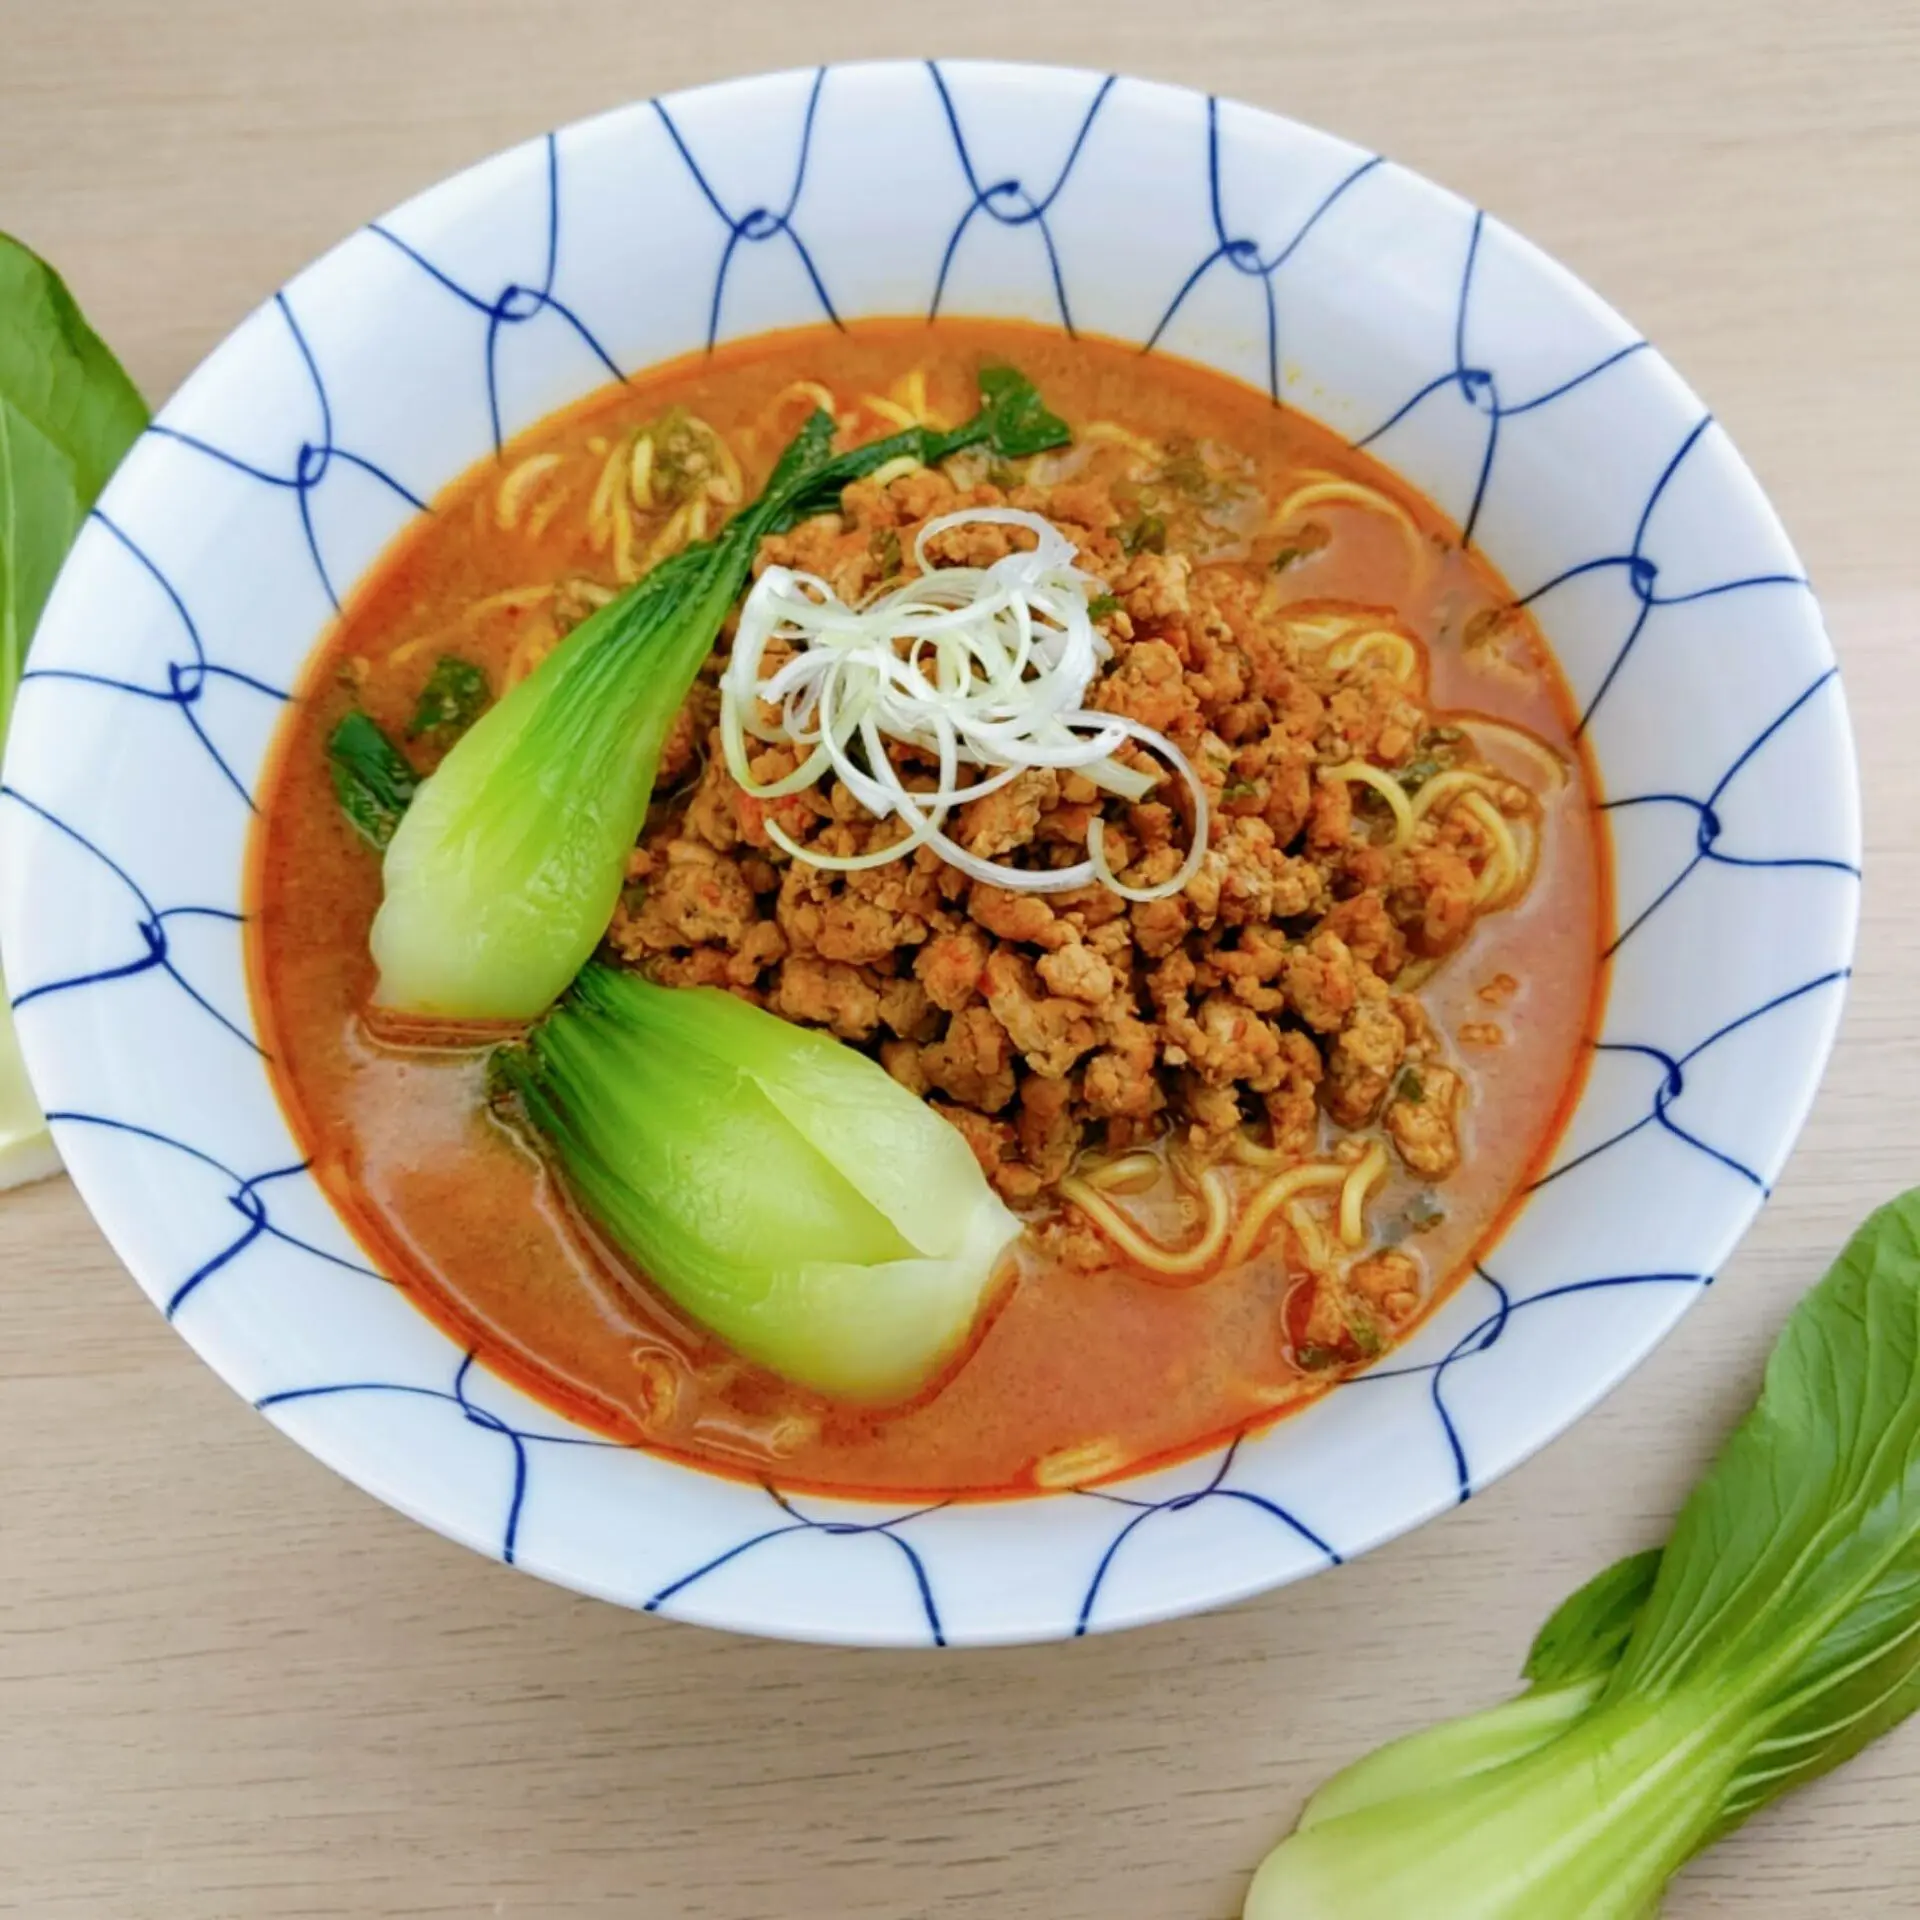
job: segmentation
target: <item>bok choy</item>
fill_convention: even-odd
[[[27,248],[0,233],[0,734],[8,723],[31,637],[61,564],[92,503],[149,418],[144,402],[115,357],[88,325],[59,276]],[[58,1164],[27,1078],[0,981],[0,1188],[54,1172]]]
[[[336,798],[347,821],[370,846],[383,851],[390,843],[418,787],[418,776],[402,752],[371,717],[356,707],[338,722],[328,738],[328,763]]]
[[[1761,1397],[1681,1512],[1668,1547],[1619,1562],[1565,1602],[1543,1630],[1525,1668],[1530,1689],[1506,1705],[1395,1742],[1335,1777],[1308,1803],[1295,1832],[1261,1865],[1244,1907],[1247,1920],[1650,1920],[1674,1871],[1772,1799],[1840,1764],[1920,1706],[1920,1189],[1877,1211],[1791,1316],[1770,1360]]]
[[[747,578],[759,540],[833,504],[842,486],[905,454],[929,463],[981,444],[1006,459],[1060,445],[1068,433],[1024,378],[1010,369],[992,367],[981,374],[982,409],[951,432],[918,427],[835,456],[832,419],[815,412],[783,455],[762,494],[713,538],[683,548],[581,624],[536,670],[475,721],[422,786],[386,850],[383,900],[371,934],[380,1005],[405,1013],[456,1018],[531,1019],[560,995],[599,942],[613,911],[671,724]]]
[[[515,1095],[587,1213],[665,1294],[742,1354],[803,1385],[839,1397],[879,1403],[911,1395],[960,1350],[1019,1223],[990,1190],[962,1136],[870,1059],[820,1032],[797,1027],[717,989],[664,987],[595,963],[524,1042],[494,1054],[495,1083]]]

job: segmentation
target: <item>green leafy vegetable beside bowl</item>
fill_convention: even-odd
[[[1667,1545],[1617,1562],[1571,1596],[1544,1626],[1526,1661],[1527,1691],[1505,1705],[1407,1737],[1345,1769],[1309,1800],[1295,1831],[1261,1866],[1244,1907],[1247,1920],[1649,1920],[1676,1869],[1777,1797],[1843,1763],[1920,1707],[1920,1189],[1875,1212],[1790,1318],[1769,1363],[1760,1399],[1683,1508]]]
[[[102,487],[148,421],[147,406],[111,352],[89,326],[56,271],[19,242],[0,232],[0,737],[6,730],[38,618],[76,533]],[[10,1017],[0,1010],[0,1189],[52,1173],[58,1164],[23,1064]]]

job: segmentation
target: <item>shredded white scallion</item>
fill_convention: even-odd
[[[746,794],[767,801],[801,791],[831,772],[875,818],[899,820],[907,831],[890,845],[859,855],[835,855],[799,845],[770,819],[767,834],[796,859],[836,871],[878,866],[926,845],[969,876],[1014,891],[1054,894],[1096,882],[1131,900],[1152,900],[1180,892],[1198,869],[1208,842],[1206,793],[1185,755],[1165,736],[1128,717],[1086,708],[1086,691],[1113,651],[1089,612],[1104,583],[1076,566],[1077,548],[1044,516],[1013,508],[975,507],[934,518],[920,530],[913,553],[921,574],[859,608],[848,606],[818,576],[778,566],[766,569],[747,598],[720,691],[722,739],[729,773]],[[1030,768],[1073,770],[1129,803],[1141,801],[1163,777],[1114,758],[1130,742],[1173,770],[1189,789],[1192,845],[1176,873],[1150,888],[1124,884],[1108,864],[1097,814],[1088,826],[1086,859],[1064,868],[1027,870],[977,856],[943,831],[952,809],[1000,790]],[[1025,528],[1036,544],[981,567],[932,565],[928,541],[953,528],[981,523]],[[757,782],[749,769],[749,739],[796,748],[801,764],[777,781]],[[908,746],[937,765],[933,784],[908,788],[889,754],[889,744]],[[764,672],[769,647],[783,657]],[[982,772],[963,784],[962,767]]]

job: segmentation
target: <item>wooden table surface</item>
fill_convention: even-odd
[[[594,1920],[1227,1920],[1255,1861],[1326,1772],[1392,1733],[1499,1696],[1551,1604],[1608,1558],[1653,1540],[1739,1410],[1787,1307],[1866,1208],[1920,1174],[1920,754],[1920,360],[1920,13],[1911,0],[1299,0],[965,0],[699,0],[0,0],[0,222],[54,259],[150,396],[164,396],[239,315],[334,238],[413,190],[503,144],[622,100],[736,71],[874,54],[975,53],[1076,61],[1221,89],[1322,124],[1428,172],[1518,225],[1629,312],[1709,398],[1774,497],[1818,584],[1845,668],[1865,765],[1869,873],[1859,971],[1834,1067],[1776,1197],[1710,1297],[1645,1367],[1571,1434],[1461,1511],[1345,1570],[1217,1615],[1074,1645],[941,1657],[758,1644],[616,1611],[485,1563],[369,1501],[270,1431],[171,1335],[118,1268],[64,1181],[0,1202],[0,1911],[53,1920],[197,1920],[487,1914]],[[1697,1863],[1669,1902],[1675,1920],[1920,1914],[1920,1725],[1911,1725]]]

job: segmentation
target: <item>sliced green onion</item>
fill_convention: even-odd
[[[915,540],[919,576],[856,609],[816,576],[770,566],[748,595],[721,687],[723,744],[730,776],[749,795],[768,800],[810,784],[829,771],[875,819],[900,819],[910,831],[886,847],[851,856],[810,848],[769,821],[768,836],[796,860],[832,871],[855,871],[905,857],[924,844],[969,876],[1011,891],[1053,894],[1098,882],[1132,900],[1154,900],[1177,892],[1191,879],[1206,851],[1208,812],[1205,792],[1183,754],[1157,730],[1084,704],[1095,675],[1114,650],[1090,617],[1099,581],[1076,566],[1076,547],[1045,517],[1019,509],[976,506],[927,521]],[[1078,770],[1106,790],[1137,804],[1157,783],[1157,776],[1119,763],[1114,752],[1130,738],[1169,765],[1188,787],[1194,820],[1193,842],[1178,874],[1150,887],[1120,883],[1105,860],[1099,819],[1088,826],[1088,859],[1064,868],[1028,868],[982,858],[943,831],[953,809],[995,793],[1028,769]],[[1010,525],[1033,535],[1034,544],[979,568],[933,566],[927,543],[956,527]],[[794,747],[802,764],[776,782],[757,784],[751,775],[748,736]],[[887,749],[904,745],[939,761],[938,783],[930,792],[908,788]],[[789,657],[763,678],[763,663],[770,646]],[[985,777],[960,784],[960,766],[984,770]]]

